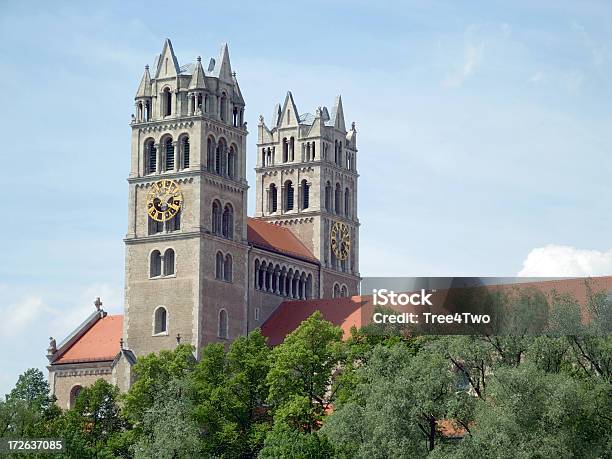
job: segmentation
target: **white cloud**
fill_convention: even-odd
[[[546,79],[546,75],[541,71],[537,71],[530,79],[530,81],[533,83],[539,83],[545,80]]]
[[[51,309],[44,304],[40,296],[28,295],[20,301],[12,303],[6,306],[0,306],[0,316],[4,318],[0,323],[0,335],[7,337],[14,336],[25,332],[27,327],[35,321],[40,318],[42,314],[47,312]]]
[[[468,78],[472,76],[484,57],[484,43],[475,44],[470,42],[465,44],[464,51],[464,58],[461,66],[446,78],[443,83],[445,86],[452,87],[460,87]]]
[[[612,275],[612,250],[605,252],[594,250],[579,249],[569,246],[564,246],[549,244],[547,246],[536,248],[531,251],[523,262],[523,267],[517,276],[535,277],[540,276],[552,277],[555,276],[587,276],[608,275]]]

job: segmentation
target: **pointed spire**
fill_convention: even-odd
[[[281,116],[281,108],[279,103],[277,103],[274,108],[271,119],[271,123],[270,127],[273,128],[277,127],[279,123]]]
[[[284,125],[295,125],[299,124],[299,114],[291,92],[292,91],[288,91],[283,106],[281,118],[280,123]]]
[[[193,89],[203,89],[206,87],[205,82],[205,76],[203,68],[201,62],[201,57],[198,56],[196,66],[191,79],[188,89],[192,90]]]
[[[174,52],[171,41],[167,38],[164,43],[162,51],[157,63],[155,78],[172,77],[178,75],[180,71],[179,68],[178,61]]]
[[[345,124],[343,109],[341,95],[338,95],[336,99],[333,107],[330,121],[332,122],[334,127],[342,131],[346,131]]]
[[[230,62],[228,46],[227,43],[223,43],[220,54],[220,61],[219,65],[215,67],[216,72],[216,76],[220,79],[228,82],[232,82],[232,71]]]
[[[149,71],[149,67],[147,64],[145,67],[144,73],[137,91],[136,98],[143,97],[151,97],[151,79]]]

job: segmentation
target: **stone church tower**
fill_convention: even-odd
[[[325,106],[316,110],[315,115],[300,114],[289,92],[282,107],[276,106],[269,128],[261,117],[258,129],[256,218],[247,217],[246,143],[245,102],[230,63],[227,45],[223,45],[219,57],[204,65],[199,57],[193,62],[180,66],[168,39],[150,69],[147,65],[135,95],[135,110],[131,123],[131,165],[128,180],[128,227],[126,240],[124,315],[108,315],[98,298],[94,312],[58,345],[52,338],[47,352],[50,385],[60,407],[72,407],[79,391],[101,376],[125,391],[133,384],[133,365],[143,356],[184,343],[193,345],[198,359],[204,345],[216,341],[226,343],[259,327],[275,344],[317,308],[352,311],[359,286],[356,148],[356,127],[346,130],[341,98],[329,112]]]
[[[347,132],[341,97],[337,97],[331,112],[325,107],[316,108],[315,115],[308,113],[299,114],[292,95],[289,91],[283,105],[276,104],[269,127],[261,116],[258,128],[258,143],[256,195],[256,216],[266,221],[289,228],[311,251],[321,263],[321,297],[335,297],[359,294],[359,222],[357,212],[357,165],[356,131],[354,123]],[[345,237],[350,245],[344,259],[338,259],[332,246],[335,233],[334,226],[339,224],[346,229]]]
[[[125,311],[124,330],[125,347],[138,356],[174,347],[177,341],[193,344],[198,352],[204,344],[219,339],[218,323],[229,316],[233,319],[224,325],[228,330],[225,335],[237,336],[246,333],[247,237],[246,124],[244,120],[245,105],[235,74],[231,68],[227,45],[223,46],[218,59],[211,59],[205,71],[199,56],[196,62],[179,67],[170,40],[166,41],[152,68],[146,67],[136,95],[135,116],[132,121],[131,170],[129,177],[129,225],[126,237]],[[149,192],[157,187],[160,180],[178,185],[182,196],[180,211],[171,221],[159,222],[149,216]],[[223,283],[219,281],[219,261],[221,265]]]

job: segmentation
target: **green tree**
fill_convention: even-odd
[[[265,435],[271,426],[271,419],[265,407],[268,391],[266,379],[269,368],[269,359],[270,351],[261,332],[257,330],[244,337],[239,337],[231,345],[227,353],[221,344],[210,344],[203,349],[201,361],[197,364],[191,377],[196,399],[195,417],[204,433],[203,440],[203,448],[207,455],[219,457],[255,457],[258,451],[262,448]]]
[[[331,406],[335,399],[339,386],[334,374],[345,360],[345,350],[342,341],[342,329],[323,319],[321,313],[317,311],[286,337],[283,343],[272,350],[271,357],[271,367],[267,377],[269,388],[269,400],[274,410],[274,423],[285,423],[293,429],[311,432],[318,429],[325,413]]]
[[[487,400],[479,400],[475,413],[474,426],[470,434],[459,445],[440,449],[435,454],[439,457],[485,457],[508,458],[559,457],[584,457],[588,458],[609,457],[612,453],[609,434],[612,428],[612,419],[609,415],[612,410],[612,391],[609,384],[599,379],[583,380],[576,379],[565,373],[546,373],[532,364],[524,364],[518,367],[499,368],[491,379]]]
[[[140,357],[134,366],[134,371],[136,378],[130,389],[124,396],[124,413],[138,427],[149,407],[153,406],[156,394],[167,386],[172,380],[185,378],[194,369],[196,362],[193,353],[193,346],[183,344],[178,346],[173,350],[163,350],[158,354],[152,353],[144,357]]]
[[[391,347],[377,346],[364,367],[359,370],[361,378],[353,398],[331,414],[325,422],[322,432],[329,437],[333,445],[347,457],[402,458],[423,456],[434,448],[439,438],[438,421],[446,418],[450,402],[454,396],[456,379],[451,372],[448,362],[441,354],[432,352],[420,352],[415,356],[409,348],[400,344]]]
[[[144,413],[142,420],[141,432],[136,443],[133,447],[134,457],[146,459],[154,457],[162,459],[175,459],[197,457],[202,456],[200,437],[200,432],[194,417],[194,398],[189,382],[185,379],[174,379],[169,382],[155,394],[153,403]]]
[[[110,445],[117,447],[123,444],[119,438],[129,426],[121,414],[117,401],[119,397],[118,388],[102,379],[98,379],[95,383],[88,387],[84,387],[76,398],[74,408],[66,411],[50,425],[50,432],[55,436],[65,439],[67,456],[77,458],[85,458],[114,457],[126,455],[126,450],[114,450]]]
[[[50,395],[49,386],[42,373],[39,369],[31,368],[19,376],[16,385],[6,397],[5,401],[0,401],[0,437],[35,437],[43,435],[46,423],[59,415],[60,411],[54,403],[54,399]]]
[[[335,456],[333,447],[329,442],[326,437],[318,432],[312,432],[308,433],[295,430],[283,422],[275,424],[274,428],[266,437],[264,447],[259,454],[257,458],[264,459],[326,459]]]

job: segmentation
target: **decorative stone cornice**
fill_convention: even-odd
[[[180,186],[180,184],[191,183],[193,182],[194,178],[193,176],[180,176],[180,172],[176,177],[173,177],[174,174],[155,176],[155,179],[150,176],[145,178],[149,179],[145,182],[140,181],[136,182],[135,180],[131,181],[136,183],[135,188],[149,188],[156,182],[160,180],[167,179],[176,181]],[[129,182],[132,179],[128,179]]]
[[[165,131],[180,129],[190,128],[194,126],[194,121],[182,119],[180,120],[160,120],[156,122],[148,122],[143,126],[139,128],[139,132],[144,133],[160,132]],[[133,125],[136,126],[137,124]]]
[[[107,368],[88,368],[59,370],[57,369],[54,370],[56,377],[63,378],[61,377],[90,376],[94,376],[109,375],[113,372],[110,366]]]

